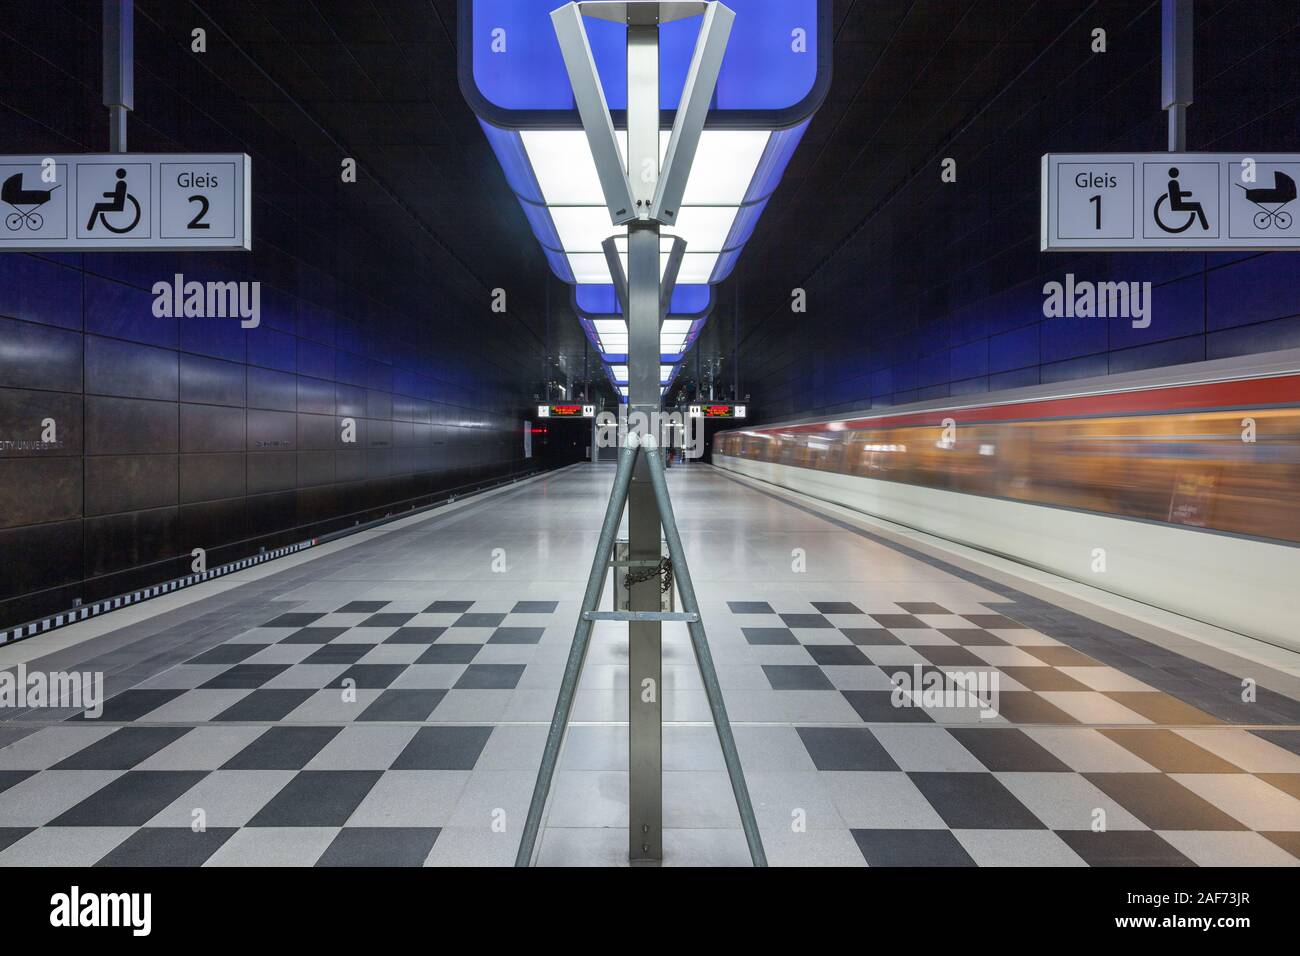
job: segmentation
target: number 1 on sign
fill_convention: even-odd
[[[1089,202],[1095,206],[1095,228],[1100,231],[1102,227],[1101,202],[1101,194],[1090,197]]]

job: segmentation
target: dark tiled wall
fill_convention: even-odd
[[[778,295],[745,304],[741,384],[761,418],[769,420],[940,398],[1300,347],[1300,254],[1192,253],[1040,253],[1039,248],[1039,157],[1046,152],[1160,151],[1166,147],[1165,115],[1159,110],[1160,3],[1108,3],[1087,12],[1050,49],[1044,42],[998,53],[1025,59],[1014,85],[970,106],[949,140],[923,141],[938,126],[930,119],[893,113],[883,101],[872,115],[884,128],[872,143],[845,142],[845,157],[868,147],[870,170],[888,170],[897,191],[861,207],[859,225],[812,274],[790,276]],[[1196,151],[1300,151],[1300,5],[1259,0],[1226,0],[1197,4],[1196,101],[1189,111],[1189,149]],[[1135,330],[1128,319],[1044,318],[1042,286],[1069,273],[1079,280],[1152,282],[1154,299],[1151,327]],[[862,202],[864,168],[845,169],[840,203]],[[1089,54],[1089,30],[1100,23],[1109,27],[1110,53]],[[809,307],[805,316],[790,313],[789,288],[806,285]],[[958,160],[957,182],[941,184],[939,159],[948,155]],[[837,82],[853,90],[861,77],[843,74],[837,62]],[[934,50],[938,56],[977,56],[977,49]],[[935,90],[925,103],[944,104],[947,88]],[[761,256],[744,268],[770,273]],[[833,162],[834,143],[817,162]]]
[[[337,154],[304,151],[298,130],[266,119],[300,115],[294,107],[272,100],[251,106],[137,12],[137,108],[131,119],[131,148],[138,151],[243,150],[254,158],[253,252],[249,254],[0,254],[0,627],[189,572],[193,548],[205,548],[209,566],[428,501],[456,488],[523,471],[522,420],[531,400],[537,340],[526,315],[488,320],[489,289],[441,251],[411,214],[378,203],[373,183],[340,190]],[[60,25],[40,20],[43,52],[28,47],[0,25],[0,153],[103,150],[103,110],[98,104],[97,3],[23,4],[32,17],[48,6]],[[151,287],[180,273],[197,281],[261,281],[261,326],[244,330],[237,319],[156,318]],[[345,417],[356,422],[356,443],[340,440]],[[41,444],[46,419],[56,424],[56,442]]]
[[[404,342],[393,335],[402,317],[362,304],[336,311],[264,286],[261,327],[243,331],[236,319],[154,319],[149,292],[131,284],[118,256],[100,255],[55,259],[0,254],[0,505],[0,622],[9,623],[185,572],[192,548],[206,548],[210,564],[340,527],[457,487],[525,468],[520,427],[522,399],[505,372],[468,353],[459,368],[430,343]],[[356,421],[356,443],[341,441],[344,418]],[[57,428],[54,444],[41,442],[47,419]]]

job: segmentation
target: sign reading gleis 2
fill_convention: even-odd
[[[251,250],[250,158],[244,154],[123,154],[40,156],[0,156],[0,251],[51,249],[100,250],[160,250],[180,248],[199,250]]]
[[[1120,250],[1253,249],[1300,249],[1297,190],[1300,179],[1300,154],[1153,153],[1109,154],[1049,154],[1042,157],[1041,244],[1042,251],[1074,249]]]

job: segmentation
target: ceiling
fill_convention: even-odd
[[[572,374],[594,364],[568,302],[568,287],[551,278],[545,260],[457,83],[456,0],[137,0],[137,12],[183,43],[195,25],[211,31],[209,62],[233,92],[298,143],[318,145],[322,171],[335,167],[339,153],[355,157],[375,197],[368,214],[396,222],[430,248],[430,260],[473,301],[496,288],[507,288],[511,309],[527,324],[541,371],[547,351]],[[756,316],[788,301],[791,288],[811,279],[901,185],[942,154],[941,146],[1006,90],[1082,15],[1124,21],[1149,10],[1156,0],[834,0],[834,78],[827,100],[813,120],[733,277],[720,292],[721,311],[701,341],[702,367],[721,368],[729,381],[737,307],[741,345]],[[688,355],[680,381],[691,384],[696,362]],[[98,2],[84,0],[90,17]]]

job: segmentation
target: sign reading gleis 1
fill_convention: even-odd
[[[1049,154],[1042,157],[1041,244],[1042,251],[1077,249],[1118,250],[1257,249],[1300,250],[1300,206],[1297,202],[1297,184],[1300,180],[1300,154],[1142,153],[1138,154]]]
[[[181,248],[200,250],[251,250],[250,158],[244,154],[121,154],[41,156],[0,156],[0,251],[51,249],[148,251]]]

